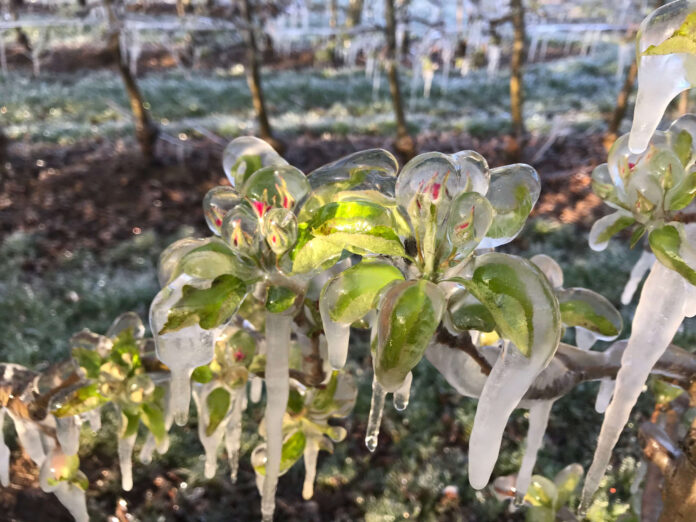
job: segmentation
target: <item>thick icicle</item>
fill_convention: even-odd
[[[118,453],[121,476],[122,489],[125,491],[129,491],[133,488],[132,467],[132,454],[136,438],[136,434],[126,437],[120,437],[118,440]]]
[[[287,405],[289,393],[289,352],[291,317],[287,315],[276,314],[268,312],[266,316],[265,332],[267,345],[266,349],[267,359],[265,373],[267,396],[267,401],[265,413],[265,420],[267,435],[267,449],[266,474],[263,482],[261,512],[264,521],[272,521],[275,508],[275,497],[280,466],[283,439],[282,426],[283,418]]]
[[[393,397],[393,403],[396,410],[401,411],[405,410],[407,408],[409,401],[412,382],[413,377],[411,372],[409,372],[401,387],[394,392]]]
[[[0,484],[4,487],[8,487],[10,482],[9,476],[10,460],[10,451],[4,440],[4,422],[5,410],[0,408]]]
[[[63,451],[67,455],[75,455],[79,449],[79,443],[80,427],[75,416],[70,416],[68,417],[56,418],[56,433],[58,441]]]
[[[665,351],[683,320],[688,294],[693,293],[696,289],[684,281],[681,275],[658,262],[654,264],[643,288],[632,324],[632,333],[622,357],[622,363],[617,375],[614,396],[606,411],[593,460],[585,481],[580,510],[582,514],[589,506],[609,462],[612,451],[624,427],[654,364]]]
[[[217,468],[217,456],[218,450],[223,438],[229,416],[222,420],[212,434],[208,435],[206,431],[210,421],[210,414],[207,403],[208,395],[217,387],[213,385],[194,386],[193,395],[198,413],[198,433],[199,439],[204,448],[205,454],[205,463],[204,474],[206,478],[210,479],[215,476]]]
[[[316,437],[309,437],[303,455],[305,467],[305,476],[303,486],[302,495],[305,500],[308,500],[312,498],[314,491],[314,485],[316,474],[317,463],[319,448],[319,443],[316,439]]]
[[[652,252],[644,250],[639,259],[633,267],[631,271],[629,279],[625,286],[621,296],[621,302],[624,306],[630,303],[640,283],[645,275],[650,269],[654,263],[656,258]]]
[[[11,415],[18,438],[20,443],[33,462],[40,467],[43,463],[46,457],[46,453],[44,449],[42,435],[38,427],[34,424],[17,417]]]
[[[328,359],[332,368],[337,369],[344,368],[347,357],[349,345],[350,329],[350,325],[346,325],[333,321],[330,316],[329,307],[329,301],[326,299],[319,299],[319,307],[325,336],[327,341],[328,353]]]
[[[151,463],[153,454],[157,444],[153,435],[149,433],[143,445],[139,454],[139,458],[140,462],[147,465]]]
[[[533,471],[537,458],[537,454],[543,443],[543,438],[547,428],[550,412],[553,405],[554,401],[540,401],[534,403],[529,410],[529,424],[524,455],[517,478],[516,487],[516,503],[522,503],[523,499],[530,484]]]
[[[96,433],[101,429],[101,408],[96,408],[85,413],[84,414],[84,418],[89,424],[92,431]]]
[[[76,485],[64,482],[61,482],[57,488],[53,493],[61,503],[69,512],[77,522],[89,522],[89,516],[86,505],[86,497],[85,492]]]
[[[600,382],[600,386],[598,392],[595,403],[595,410],[601,414],[605,412],[614,393],[616,382],[612,379],[602,379]]]
[[[236,482],[237,476],[242,428],[242,415],[245,405],[245,388],[241,387],[237,392],[229,421],[227,424],[225,434],[225,445],[227,453],[230,470],[230,475],[232,482]]]
[[[379,383],[375,377],[373,377],[372,392],[372,397],[365,439],[365,443],[369,451],[374,452],[377,447],[382,416],[387,392],[384,389]]]

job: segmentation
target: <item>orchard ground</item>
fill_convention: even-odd
[[[68,338],[83,327],[103,333],[118,314],[132,309],[144,318],[157,288],[155,271],[158,253],[170,242],[185,235],[206,233],[200,202],[208,188],[226,182],[220,166],[221,144],[234,136],[253,132],[253,114],[242,71],[232,67],[207,67],[194,71],[176,69],[166,55],[145,54],[140,85],[167,140],[158,144],[158,164],[148,167],[139,160],[121,82],[99,57],[80,69],[69,47],[47,60],[39,79],[32,78],[27,64],[10,56],[11,75],[1,79],[0,124],[10,139],[9,166],[0,186],[0,360],[38,367],[68,357]],[[377,451],[370,455],[363,443],[373,373],[365,337],[356,331],[350,366],[361,388],[355,412],[345,424],[350,434],[333,455],[321,454],[314,500],[301,501],[302,463],[281,478],[278,497],[278,520],[523,520],[524,512],[512,513],[487,490],[475,493],[467,482],[467,443],[477,403],[457,395],[426,361],[415,369],[411,404],[403,414],[387,407]],[[529,66],[526,73],[527,97],[525,111],[531,136],[523,154],[541,174],[543,194],[525,231],[505,250],[529,257],[542,252],[556,258],[564,269],[567,287],[582,286],[598,291],[616,304],[638,252],[628,248],[627,238],[613,242],[605,252],[593,253],[586,244],[590,223],[609,211],[590,190],[590,172],[606,159],[601,137],[621,81],[615,74],[615,47],[605,46],[592,57],[572,57]],[[134,490],[122,493],[116,455],[116,423],[112,412],[97,435],[83,428],[80,458],[90,481],[87,505],[94,520],[131,515],[140,520],[257,520],[259,505],[249,453],[259,440],[255,430],[263,409],[252,404],[247,414],[238,484],[231,484],[223,457],[215,480],[203,479],[203,452],[196,435],[195,414],[186,428],[173,427],[171,450],[148,465],[134,464]],[[376,146],[392,148],[392,118],[385,78],[376,94],[361,70],[288,68],[275,65],[263,74],[272,122],[286,148],[286,159],[306,172],[353,151]],[[481,70],[461,78],[454,71],[446,89],[437,75],[430,100],[417,96],[407,115],[420,151],[476,149],[495,167],[507,163],[507,77],[504,71],[491,77]],[[593,406],[598,383],[587,383],[556,403],[536,471],[550,477],[572,461],[589,467],[601,421]],[[631,489],[640,461],[637,426],[651,415],[653,400],[649,392],[643,396],[613,456],[612,467],[589,517],[595,521],[636,520],[634,507],[641,502]],[[3,517],[25,520],[70,520],[59,502],[39,489],[36,468],[17,446],[12,427],[5,430],[13,450],[12,486],[0,491]],[[521,460],[527,423],[525,412],[517,412],[510,421],[494,476],[516,473]],[[688,320],[675,341],[689,350],[696,339],[696,325]],[[539,154],[550,133],[559,135],[544,154]],[[458,487],[458,495],[443,493],[449,484]],[[408,97],[411,77],[401,76]],[[627,322],[634,308],[620,307]]]

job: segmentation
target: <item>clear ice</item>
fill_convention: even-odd
[[[265,326],[267,359],[265,373],[265,378],[267,394],[267,401],[265,413],[265,420],[267,436],[267,450],[266,473],[263,481],[261,510],[264,521],[272,521],[275,508],[275,497],[280,467],[283,440],[282,425],[289,395],[289,353],[291,317],[286,315],[276,314],[267,312]]]
[[[393,403],[396,410],[401,411],[405,410],[408,406],[410,396],[412,381],[413,377],[412,372],[409,372],[406,378],[401,386],[394,392],[393,397]]]
[[[624,305],[628,305],[631,301],[640,283],[655,261],[655,255],[650,251],[644,250],[639,259],[633,267],[630,273],[630,277],[625,286],[621,296],[621,303]]]
[[[592,464],[585,480],[580,511],[583,512],[588,508],[609,463],[612,451],[624,427],[653,366],[666,350],[684,318],[689,296],[696,292],[696,288],[685,282],[681,275],[658,262],[654,264],[643,287],[632,325],[632,333],[621,359],[621,367],[617,374],[614,395],[606,411],[597,444]]]
[[[136,439],[136,434],[126,437],[119,437],[118,442],[118,454],[121,476],[122,489],[125,491],[129,491],[133,488],[132,467],[132,454]]]
[[[246,400],[244,387],[240,387],[236,392],[232,409],[225,431],[225,445],[227,453],[230,470],[230,475],[232,482],[236,482],[237,478],[242,429],[242,413],[245,408],[245,404]]]
[[[521,503],[531,482],[532,473],[537,459],[537,454],[543,443],[543,439],[548,425],[549,417],[554,401],[539,401],[532,404],[529,410],[529,425],[527,435],[524,455],[517,478],[516,489],[516,502]]]
[[[365,439],[365,444],[369,451],[374,452],[377,447],[381,421],[385,403],[386,393],[385,389],[381,386],[375,377],[373,376],[371,405],[369,414]]]
[[[314,491],[314,485],[316,474],[317,463],[319,448],[319,443],[316,437],[309,436],[307,440],[305,449],[303,454],[305,469],[305,476],[303,486],[302,495],[305,500],[308,500],[312,498]]]
[[[69,456],[77,454],[79,447],[80,426],[78,424],[76,416],[67,416],[69,417],[56,418],[56,433],[58,441],[64,453]]]

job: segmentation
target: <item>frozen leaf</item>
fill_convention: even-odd
[[[295,302],[298,296],[292,289],[282,286],[269,286],[266,298],[266,308],[269,312],[276,313],[281,313],[291,308]]]
[[[282,447],[279,475],[283,475],[302,457],[306,444],[306,436],[302,430],[297,430],[285,436]],[[252,454],[252,464],[256,473],[266,476],[267,444],[261,444],[255,448]]]
[[[244,136],[232,140],[226,147],[223,152],[223,169],[233,187],[241,187],[247,179],[255,172],[263,167],[278,165],[287,165],[287,163],[268,143],[255,137],[249,136]]]
[[[218,387],[211,391],[206,398],[206,402],[209,418],[209,422],[206,429],[206,435],[211,436],[225,417],[230,408],[231,400],[230,394],[224,387]]]
[[[223,220],[221,236],[234,253],[244,259],[257,260],[260,254],[262,237],[260,228],[259,219],[250,205],[246,201],[228,212]]]
[[[452,156],[459,168],[461,175],[466,181],[466,191],[470,192],[474,192],[485,195],[488,190],[491,176],[487,162],[480,154],[472,150],[463,150],[452,155]]]
[[[68,394],[53,402],[53,409],[51,413],[58,418],[65,417],[69,417],[93,410],[108,402],[108,399],[100,394],[96,383],[90,383],[76,389]]]
[[[682,53],[696,54],[696,12],[692,12],[686,16],[682,24],[674,33],[661,43],[657,45],[652,45],[642,52],[646,55],[660,55]]]
[[[472,330],[487,332],[493,331],[496,327],[495,320],[486,307],[465,289],[459,289],[452,294],[449,299],[447,305],[447,311],[451,325],[457,330],[462,332]]]
[[[419,280],[417,281],[406,281],[393,285],[384,295],[379,303],[377,348],[374,357],[375,375],[381,386],[388,391],[394,391],[400,387],[410,371],[421,359],[441,319],[444,306],[444,296],[439,288],[429,281]]]
[[[165,286],[178,277],[181,273],[179,266],[180,261],[185,254],[199,247],[206,245],[212,241],[212,238],[202,239],[188,238],[184,238],[169,245],[159,256],[158,269],[158,279],[161,286]]]
[[[658,261],[668,268],[677,272],[693,285],[696,285],[696,253],[690,245],[683,225],[679,223],[671,223],[658,228],[653,229],[649,236],[649,244]]]
[[[237,310],[248,290],[247,284],[238,278],[230,274],[225,274],[215,279],[209,288],[202,289],[189,285],[184,286],[182,290],[182,296],[169,310],[167,321],[163,328],[159,331],[159,335],[176,331],[194,324],[199,324],[202,329],[212,329],[226,322]]]
[[[300,170],[288,165],[283,166],[267,167],[255,172],[245,183],[241,193],[249,200],[256,215],[261,219],[270,208],[280,208],[290,210],[310,192],[310,185],[305,176]]]
[[[203,365],[194,369],[191,376],[192,380],[199,383],[206,383],[210,382],[213,378],[213,374],[211,369],[209,365]]]
[[[144,403],[141,407],[141,414],[140,419],[154,437],[157,444],[162,444],[167,437],[167,431],[164,413],[161,408],[154,404]]]
[[[297,220],[293,212],[287,209],[279,208],[275,208],[266,212],[263,218],[262,232],[268,245],[277,256],[280,256],[287,252],[295,243],[297,239]]]
[[[556,293],[559,302],[562,321],[568,327],[580,326],[596,334],[603,340],[611,340],[617,337],[623,328],[623,322],[621,314],[606,298],[599,294],[590,290],[581,288],[562,289]]]
[[[493,221],[493,209],[487,199],[475,192],[465,192],[456,197],[452,204],[447,225],[448,238],[455,250],[457,260],[463,259],[470,255],[484,238]]]
[[[495,211],[492,223],[488,231],[486,238],[481,244],[481,248],[493,248],[510,242],[519,234],[538,199],[540,192],[540,182],[537,172],[528,165],[520,163],[492,169],[490,185],[486,197]]]
[[[596,221],[591,228],[589,239],[589,244],[592,250],[601,251],[607,247],[610,239],[616,234],[622,230],[634,224],[635,220],[631,215],[621,211],[617,211]]]
[[[577,490],[582,480],[584,473],[583,467],[579,464],[575,463],[567,466],[560,471],[554,478],[554,483],[556,486],[558,494],[557,500],[557,504],[559,507],[567,504],[570,498]]]
[[[564,279],[563,276],[563,272],[559,264],[552,258],[544,254],[538,254],[529,259],[539,268],[549,281],[553,288],[562,288]]]

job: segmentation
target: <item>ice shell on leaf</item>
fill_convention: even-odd
[[[268,245],[278,257],[288,251],[295,243],[297,239],[297,218],[291,210],[283,208],[275,208],[266,212],[263,218],[262,227],[262,232]]]
[[[400,388],[408,374],[422,358],[427,347],[440,322],[445,304],[444,294],[437,286],[426,280],[405,281],[392,286],[380,300],[377,323],[377,346],[373,361],[375,377],[380,385],[388,392],[393,392]]]
[[[125,331],[130,330],[135,339],[143,339],[145,332],[145,327],[139,316],[134,312],[126,312],[117,317],[107,331],[105,335],[109,338],[115,338]]]
[[[696,114],[685,114],[674,121],[670,126],[667,132],[670,136],[670,140],[674,151],[679,157],[685,168],[691,165],[695,159],[696,149]]]
[[[484,157],[472,150],[463,150],[452,155],[460,170],[461,176],[466,179],[466,190],[472,192],[476,192],[484,196],[488,190],[491,176],[488,164]]]
[[[693,285],[696,285],[696,244],[693,226],[688,229],[682,223],[672,222],[651,231],[648,238],[650,246],[658,261],[668,268],[677,272]]]
[[[486,235],[493,221],[493,209],[488,200],[476,192],[465,192],[456,197],[451,208],[447,226],[448,236],[450,243],[456,250],[458,259],[466,258],[476,248]]]
[[[305,433],[301,430],[295,430],[284,435],[281,454],[280,468],[277,476],[282,476],[302,457],[307,441]],[[267,445],[265,442],[260,444],[252,451],[251,460],[252,465],[257,475],[265,476],[266,472],[267,452]]]
[[[158,264],[158,278],[160,286],[164,286],[170,282],[179,275],[178,266],[181,259],[185,254],[198,247],[208,244],[210,239],[184,238],[171,244],[160,253]]]
[[[617,211],[615,213],[602,217],[593,224],[589,236],[589,245],[592,250],[597,251],[603,251],[608,245],[610,239],[616,234],[622,230],[634,224],[635,220],[632,215],[624,211]]]
[[[485,238],[480,245],[481,248],[494,248],[512,241],[522,229],[540,194],[540,182],[537,172],[531,166],[524,164],[514,164],[497,168],[492,170],[490,185],[486,197],[495,211],[493,222]]]
[[[238,192],[232,187],[219,186],[213,188],[207,192],[203,200],[204,217],[209,228],[214,234],[219,236],[221,232],[222,222],[226,214],[240,203],[242,199]]]
[[[248,178],[242,189],[242,193],[250,202],[259,219],[271,208],[282,208],[292,210],[297,202],[304,198],[310,192],[310,186],[305,175],[298,169],[288,165],[283,166],[267,167],[259,170]]]
[[[222,229],[222,237],[233,252],[243,258],[254,259],[258,257],[260,250],[262,237],[261,237],[259,220],[252,207],[245,202],[227,213],[223,220]]]
[[[618,194],[617,189],[611,176],[609,169],[608,164],[604,163],[594,169],[591,176],[592,180],[592,191],[609,205],[618,208],[626,209],[627,205],[626,202],[621,199]]]
[[[495,321],[489,311],[483,304],[464,288],[460,288],[453,293],[449,298],[447,304],[447,311],[448,323],[456,330],[461,332],[472,330],[487,332],[492,332],[495,328]]]
[[[559,288],[563,286],[564,277],[563,272],[559,264],[554,259],[547,255],[543,254],[538,254],[529,259],[539,268],[549,281],[552,287]]]
[[[241,187],[248,178],[255,172],[263,167],[274,166],[287,165],[287,162],[266,142],[253,136],[244,136],[232,140],[225,148],[223,152],[223,169],[228,179],[233,187]]]
[[[452,157],[438,152],[431,152],[416,156],[404,166],[397,179],[395,191],[397,202],[409,215],[413,224],[417,236],[421,241],[425,227],[433,220],[433,211],[431,205],[436,208],[434,226],[444,225],[452,201],[460,193],[466,190],[466,179],[462,178],[459,172],[459,168]]]
[[[594,333],[597,339],[606,340],[613,340],[619,335],[623,327],[623,320],[619,311],[602,295],[590,290],[582,288],[570,288],[561,290],[556,293],[559,303],[562,321],[567,327],[581,327]]]

